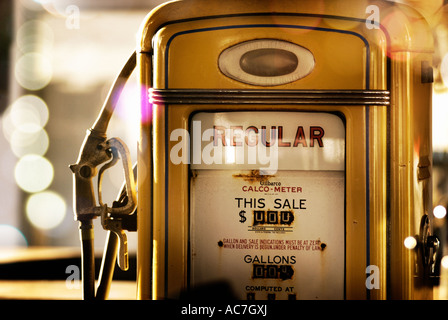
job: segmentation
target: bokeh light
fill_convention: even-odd
[[[46,124],[49,118],[49,112],[47,104],[40,98],[34,95],[24,95],[15,100],[7,109],[3,115],[2,119],[3,131],[5,137],[9,142],[13,134],[16,130],[26,133],[38,133]]]
[[[10,145],[13,152],[17,157],[22,157],[28,154],[44,155],[48,149],[49,145],[49,138],[47,133],[43,128],[37,132],[33,133],[25,132],[19,130],[15,130],[12,135],[10,141]]]
[[[50,185],[53,180],[54,172],[53,166],[47,159],[43,157],[38,155],[31,154],[20,158],[16,165],[15,170],[15,179],[18,186],[23,190],[27,192],[37,192],[41,191],[45,189]]]
[[[49,118],[49,111],[45,102],[40,98],[34,95],[24,95],[11,104],[5,113],[2,119],[4,137],[9,141],[12,151],[17,157],[21,157],[27,154],[31,154],[44,155],[49,147],[49,136],[44,128]]]
[[[404,241],[404,246],[408,249],[414,249],[417,245],[417,241],[414,236],[411,236],[407,237]]]
[[[0,247],[16,247],[27,246],[27,241],[25,237],[22,232],[18,229],[10,225],[5,224],[1,224],[0,227]]]
[[[11,109],[10,114],[11,120],[16,127],[24,131],[36,131],[45,126],[49,118],[49,112],[47,104],[39,97],[35,95],[24,95],[19,98],[11,105]]]
[[[448,256],[444,256],[441,260],[441,264],[443,268],[448,269]]]
[[[448,54],[445,54],[442,60],[440,68],[440,73],[442,81],[445,87],[448,87]]]
[[[55,192],[51,191],[46,191],[33,194],[28,198],[26,206],[26,215],[31,224],[37,228],[44,230],[49,230],[58,226],[63,220],[66,214],[66,210],[67,208],[66,203],[62,196]]]
[[[441,205],[437,205],[433,210],[434,217],[435,217],[439,219],[444,218],[446,215],[447,211],[445,207]]]
[[[446,137],[448,136],[448,127],[446,124],[446,120],[448,117],[448,108],[446,107],[448,104],[448,92],[441,93],[433,93],[433,100],[432,131],[432,144],[434,152],[440,152],[444,153],[448,149],[448,145]]]
[[[50,60],[44,55],[40,53],[34,52],[30,52],[32,53],[27,53],[20,57],[16,63],[15,68],[15,77],[18,83],[24,88],[30,90],[39,90],[43,88],[48,85],[52,78],[52,64]]]
[[[53,46],[54,40],[54,34],[52,29],[48,24],[41,20],[29,20],[20,26],[16,34],[16,43],[19,50],[23,53],[36,52],[45,53],[50,52]]]

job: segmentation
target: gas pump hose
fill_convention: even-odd
[[[82,274],[83,296],[83,300],[90,300],[94,299],[95,295],[95,266],[94,247],[94,243],[93,220],[84,220],[80,221],[79,230],[80,234],[81,246],[81,263],[82,267],[81,270]]]

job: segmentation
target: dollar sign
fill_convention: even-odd
[[[239,222],[244,223],[247,219],[244,215],[246,212],[243,210],[242,209],[239,213],[240,218]]]

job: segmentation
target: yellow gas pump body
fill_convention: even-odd
[[[196,279],[215,272],[232,282],[225,270],[229,265],[245,265],[247,272],[238,271],[237,281],[242,282],[238,298],[308,299],[307,287],[291,281],[326,264],[340,265],[338,275],[322,276],[329,287],[333,278],[339,278],[337,299],[419,299],[431,297],[431,287],[424,285],[424,276],[419,271],[421,263],[415,251],[404,248],[403,241],[407,236],[421,235],[420,220],[431,211],[431,83],[429,74],[432,61],[432,40],[424,19],[410,8],[385,2],[351,1],[247,1],[186,0],[167,3],[153,10],[146,18],[139,33],[137,57],[142,91],[142,119],[138,163],[138,297],[142,299],[176,299],[183,292],[196,286]],[[288,126],[281,121],[305,121],[304,134],[283,142],[297,147],[293,152],[300,152],[313,143],[318,150],[318,134],[310,128],[324,122],[327,116],[335,121],[343,152],[339,169],[338,188],[332,189],[331,180],[322,179],[322,191],[342,195],[338,217],[333,220],[323,215],[321,234],[313,238],[315,252],[305,253],[306,247],[276,247],[278,254],[245,244],[240,250],[234,248],[241,240],[267,243],[267,239],[277,239],[283,245],[301,240],[299,229],[304,214],[313,215],[311,200],[307,201],[308,211],[292,210],[295,218],[289,234],[255,227],[257,203],[261,197],[268,207],[276,195],[247,193],[247,200],[241,200],[241,188],[260,187],[263,178],[257,170],[225,168],[220,184],[213,184],[214,178],[200,180],[198,174],[219,172],[220,168],[187,162],[173,163],[171,155],[181,138],[171,139],[174,131],[193,133],[195,120],[221,134],[219,141],[225,149],[224,133],[216,131],[218,117],[227,119],[223,125],[244,127],[252,122],[258,124],[257,130],[270,119],[279,119],[275,126]],[[243,70],[243,76],[220,65],[223,51],[240,57],[230,49],[247,46],[243,53],[253,53],[264,47],[256,41],[267,41],[267,54],[280,52],[276,40],[290,52],[301,51],[311,53],[312,70],[291,80],[282,79],[290,70],[271,75],[259,74],[248,67]],[[235,230],[213,214],[222,214],[227,202],[230,215],[236,217],[244,209],[255,220],[232,245],[224,246],[236,236],[216,235],[221,227]],[[258,266],[279,265],[282,257],[293,263],[294,275],[285,280],[255,279]],[[315,175],[306,179],[306,170],[299,166],[300,179],[294,186],[303,187],[305,193],[287,193],[281,201],[308,197],[305,191],[314,186]],[[282,173],[282,167],[267,180],[291,188],[295,169],[291,164],[284,178],[274,178]],[[322,244],[336,223],[340,229],[340,242]],[[368,266],[374,266],[374,288],[368,288]],[[216,202],[221,191],[222,203],[207,208],[201,201]],[[333,298],[314,288],[314,298]],[[296,261],[316,259],[300,269]],[[298,66],[307,59],[306,53],[298,53]],[[255,83],[249,83],[247,75],[256,74]],[[338,260],[324,260],[333,253]],[[262,269],[260,279],[268,274]],[[232,194],[232,185],[239,191]],[[268,290],[277,290],[272,296]],[[207,216],[200,212],[207,209]]]

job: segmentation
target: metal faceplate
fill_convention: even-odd
[[[219,113],[198,113],[191,118],[192,136],[192,156],[190,188],[191,213],[190,220],[190,243],[191,283],[193,287],[220,281],[227,282],[238,299],[344,299],[345,237],[345,128],[342,120],[337,115],[326,113],[288,112],[223,112]],[[201,151],[201,158],[193,157]]]

